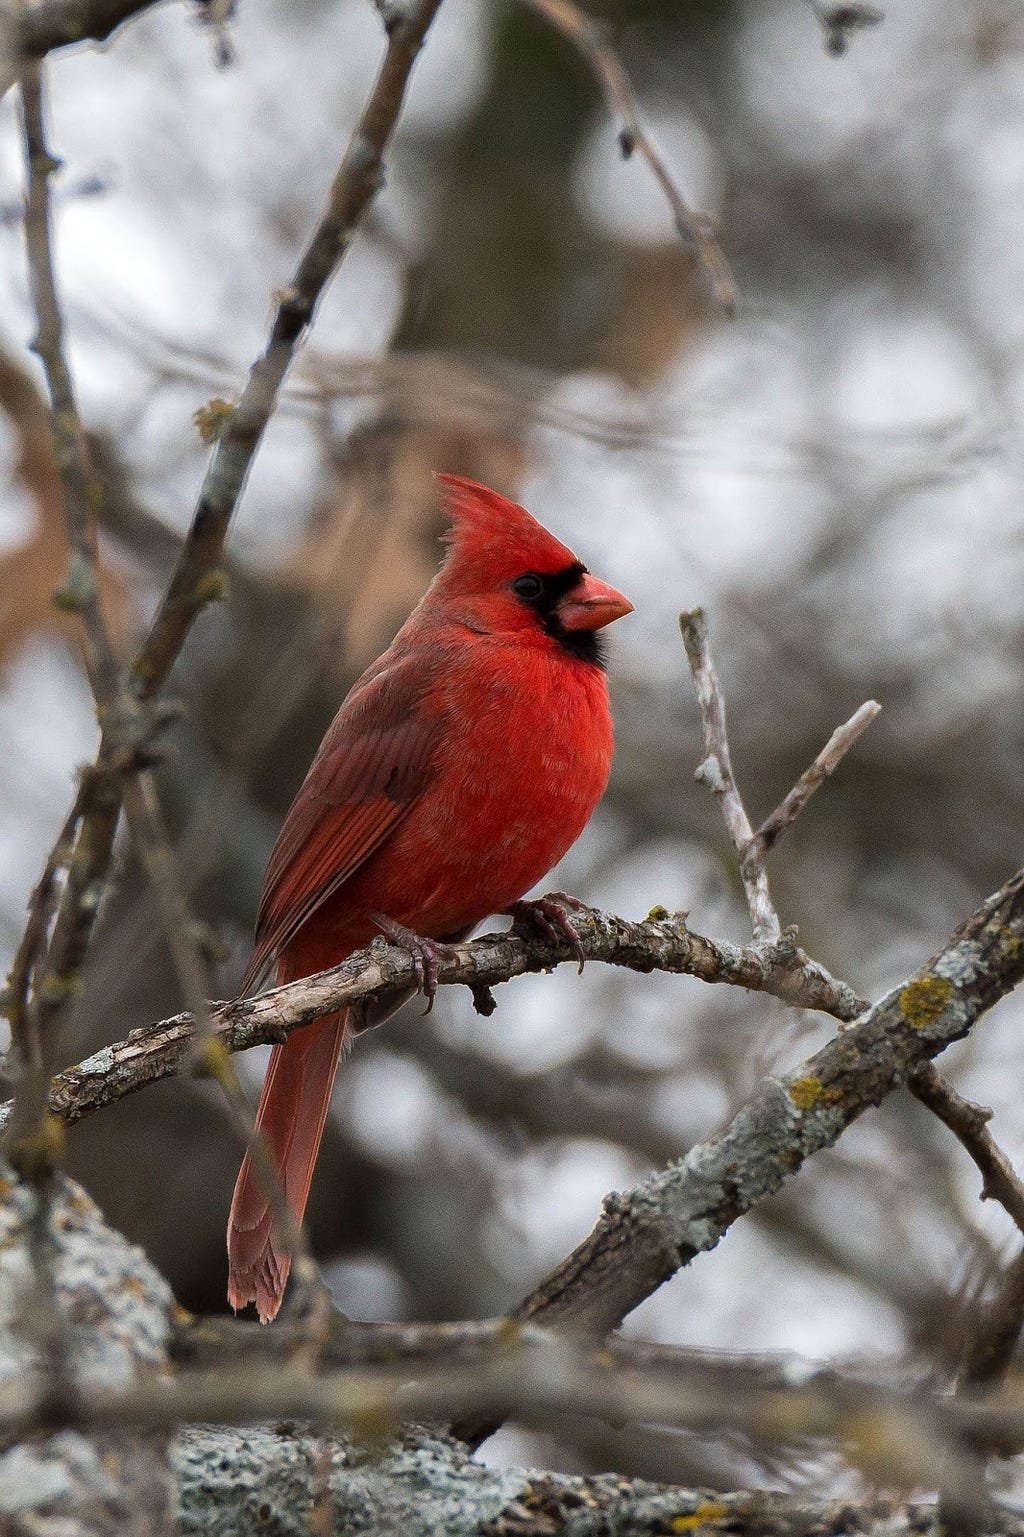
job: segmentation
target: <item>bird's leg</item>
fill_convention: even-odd
[[[388,939],[411,952],[420,990],[427,1001],[426,1013],[431,1012],[436,994],[440,966],[456,958],[457,953],[454,945],[419,935],[404,925],[380,913],[371,912],[366,914]]]
[[[569,918],[569,912],[588,912],[586,904],[574,897],[562,892],[552,892],[538,899],[520,900],[510,905],[505,911],[513,920],[513,927],[529,927],[547,939],[565,941],[578,964],[578,972],[582,973],[586,956],[581,941]]]

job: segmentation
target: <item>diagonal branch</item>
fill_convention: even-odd
[[[773,812],[762,822],[744,852],[744,861],[761,861],[800,814],[810,799],[834,772],[845,755],[881,712],[881,707],[875,700],[869,700],[859,707],[850,719],[836,728],[823,748]]]
[[[627,1194],[607,1198],[604,1215],[592,1233],[517,1309],[517,1315],[570,1331],[600,1334],[612,1328],[669,1277],[703,1251],[714,1247],[733,1222],[794,1174],[809,1156],[835,1143],[851,1122],[906,1082],[913,1069],[968,1033],[979,1018],[1024,977],[1024,873],[1022,869],[974,912],[933,959],[790,1074],[766,1079],[723,1131]]]
[[[372,91],[353,132],[329,193],[326,210],[279,302],[266,349],[253,365],[238,401],[220,425],[217,443],[201,489],[192,523],[167,592],[131,670],[134,687],[142,698],[150,698],[164,682],[196,616],[224,590],[216,570],[229,524],[299,343],[312,323],[317,304],[351,245],[361,218],[383,184],[383,156],[397,122],[412,69],[441,0],[415,0],[405,9],[394,11],[385,57]]]
[[[947,1126],[961,1142],[983,1176],[981,1199],[996,1199],[1024,1234],[1024,1184],[1007,1156],[996,1142],[988,1128],[991,1112],[965,1098],[939,1075],[933,1065],[925,1062],[911,1074],[907,1085],[911,1092]]]

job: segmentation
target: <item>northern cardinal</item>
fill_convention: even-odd
[[[614,739],[598,631],[633,608],[625,597],[601,581],[520,506],[471,480],[441,475],[452,523],[447,559],[391,646],[356,682],[332,723],[286,819],[268,865],[244,990],[275,966],[279,985],[335,965],[383,931],[413,950],[430,1001],[443,944],[460,941],[489,914],[504,912],[547,926],[568,923],[557,905],[519,901],[575,842],[606,788]],[[289,1203],[302,1219],[340,1056],[351,1035],[391,1013],[405,998],[389,1000],[371,1015],[354,1008],[304,1027],[272,1050],[258,1111],[258,1125],[271,1144]],[[253,1300],[263,1322],[279,1311],[291,1263],[248,1154],[236,1182],[228,1225],[229,1301],[236,1310]]]

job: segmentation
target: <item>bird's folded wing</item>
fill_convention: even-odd
[[[310,916],[358,870],[404,819],[430,780],[439,722],[423,713],[422,701],[435,669],[436,657],[417,652],[367,677],[349,696],[327,734],[283,826],[269,862],[256,928],[256,946],[241,987],[244,993],[252,988]]]

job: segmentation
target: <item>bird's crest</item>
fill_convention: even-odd
[[[435,477],[442,486],[446,509],[452,521],[451,529],[442,537],[451,549],[448,565],[485,567],[495,575],[514,575],[527,570],[556,573],[575,563],[576,556],[536,520],[525,508],[489,488],[463,477],[439,473]]]

